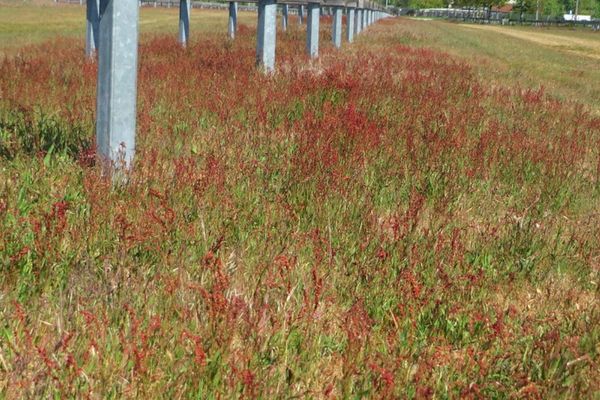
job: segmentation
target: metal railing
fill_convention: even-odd
[[[96,139],[98,156],[112,169],[128,169],[134,160],[135,148],[139,13],[140,6],[171,6],[179,8],[179,41],[181,46],[186,46],[190,37],[190,22],[192,5],[202,7],[205,3],[188,0],[175,1],[123,0],[86,0],[87,29],[86,40],[86,55],[92,60],[96,60],[96,48],[98,56],[98,66]],[[286,31],[288,24],[289,7],[296,7],[302,25],[306,9],[306,51],[311,59],[319,56],[319,24],[322,7],[327,7],[333,18],[331,41],[337,49],[342,45],[343,12],[347,15],[346,41],[352,42],[354,37],[377,21],[390,16],[375,3],[364,0],[353,1],[335,0],[261,0],[245,2],[256,4],[257,15],[256,66],[267,74],[275,71],[275,55],[278,7],[281,8],[282,29]],[[237,27],[238,2],[224,3],[229,11],[228,32],[230,38],[235,39]],[[84,1],[76,0],[82,5]]]
[[[589,27],[593,30],[600,30],[600,20],[582,21],[570,21],[566,20],[562,17],[552,16],[541,16],[537,18],[534,14],[525,13],[521,13],[517,11],[509,12],[504,12],[493,10],[486,8],[467,8],[457,9],[436,8],[434,9],[401,9],[397,12],[401,15],[406,15],[420,17],[446,19],[454,21],[468,22],[482,24],[518,25],[547,26]]]

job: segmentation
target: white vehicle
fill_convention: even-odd
[[[570,13],[568,14],[564,14],[563,17],[565,21],[591,21],[591,16],[589,15],[577,15]]]

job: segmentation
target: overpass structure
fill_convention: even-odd
[[[134,161],[135,149],[139,17],[139,0],[86,0],[87,12],[86,56],[92,59],[98,58],[98,72],[96,126],[97,152],[101,159],[113,169],[128,169]],[[296,7],[302,24],[306,13],[306,51],[310,58],[318,58],[319,46],[319,25],[322,8],[327,9],[333,17],[331,39],[336,48],[342,46],[343,14],[346,13],[346,41],[352,42],[355,36],[380,19],[390,17],[380,6],[367,0],[254,0],[246,3],[256,3],[258,12],[256,55],[256,66],[265,73],[275,72],[276,39],[278,7],[281,7],[282,30],[287,30],[288,24],[289,7]],[[190,34],[191,0],[179,0],[179,41],[182,46],[188,45]],[[231,1],[229,5],[228,36],[234,40],[237,28],[238,3]]]

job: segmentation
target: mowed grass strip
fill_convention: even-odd
[[[86,20],[85,7],[75,5],[55,4],[51,2],[42,2],[37,5],[8,3],[0,3],[0,55],[14,55],[25,45],[36,44],[61,37],[72,37],[85,38]],[[161,34],[165,33],[176,34],[178,30],[179,13],[178,6],[170,8],[164,8],[142,7],[140,15],[140,32],[144,35]],[[227,12],[219,10],[213,10],[193,9],[190,23],[191,39],[195,40],[208,33],[226,34],[227,30],[228,16]],[[238,23],[243,25],[254,26],[256,22],[256,13],[239,12]]]
[[[535,88],[544,87],[547,92],[564,100],[575,101],[589,105],[596,113],[600,113],[600,33],[585,29],[517,27],[471,25],[435,20],[418,20],[405,18],[395,39],[401,41],[407,45],[437,49],[462,58],[475,67],[482,81],[492,85],[519,85],[526,88]]]

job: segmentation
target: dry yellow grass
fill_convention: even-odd
[[[512,29],[505,27],[489,25],[462,24],[461,27],[473,29],[484,30],[501,34],[532,42],[543,46],[550,47],[559,51],[563,51],[597,59],[600,59],[600,36],[591,34],[585,37],[574,37],[556,33],[550,33],[542,31],[536,32],[529,30]]]

